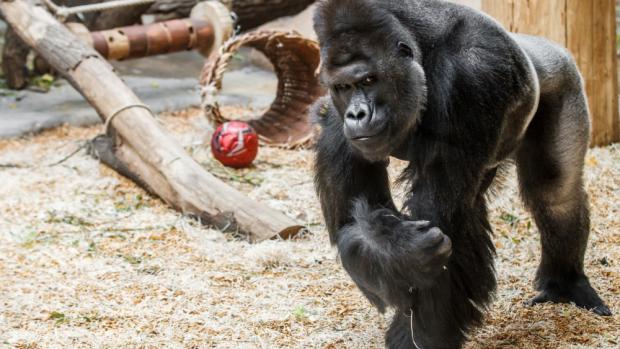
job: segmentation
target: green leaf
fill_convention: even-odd
[[[57,324],[58,324],[62,323],[66,321],[66,317],[65,314],[56,311],[52,311],[54,312],[50,313],[49,318],[51,320],[55,320]]]
[[[31,231],[23,238],[22,243],[22,247],[27,248],[32,248],[37,241],[39,236],[39,233],[35,231]]]
[[[306,320],[308,317],[308,313],[306,309],[302,306],[298,306],[294,309],[293,313],[293,317],[294,316],[296,320],[300,322]]]
[[[520,221],[519,217],[513,215],[508,213],[505,213],[500,216],[500,219],[506,223],[511,225],[512,226],[519,222]]]
[[[44,92],[48,92],[51,88],[55,80],[54,76],[50,74],[43,74],[45,75],[37,76],[33,77],[30,81],[30,85],[35,87],[39,89]]]
[[[132,265],[138,265],[142,263],[142,259],[139,257],[137,257],[129,255],[122,255],[123,259],[126,259],[124,260]]]

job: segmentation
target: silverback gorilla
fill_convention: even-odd
[[[534,281],[539,294],[529,302],[570,302],[604,316],[612,314],[585,277],[583,264],[589,232],[588,200],[582,178],[590,128],[587,102],[580,73],[566,50],[542,38],[509,34],[496,21],[476,10],[439,0],[327,0],[319,3],[314,22],[321,46],[322,64],[321,78],[331,93],[313,108],[322,130],[316,149],[316,185],[331,240],[337,246],[343,266],[368,300],[382,311],[388,306],[397,310],[386,336],[387,348],[461,348],[470,330],[480,324],[496,288],[493,259],[495,254],[484,196],[502,165],[512,160],[516,161],[522,198],[534,217],[541,234],[542,258]],[[410,189],[400,212],[392,200],[386,168],[390,155],[410,162],[402,176]]]

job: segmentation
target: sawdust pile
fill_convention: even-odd
[[[212,173],[254,198],[308,224],[310,233],[295,241],[272,241],[252,246],[240,237],[207,229],[173,211],[154,198],[89,157],[83,150],[58,165],[53,165],[101,131],[101,127],[85,128],[62,128],[26,139],[0,142],[0,347],[30,348],[383,348],[383,333],[390,317],[372,310],[337,263],[336,253],[329,245],[313,188],[311,172],[312,152],[307,150],[296,151],[262,148],[254,169],[234,171],[222,167],[212,160],[204,144],[206,123],[193,112],[163,116],[162,120],[189,152]],[[499,293],[485,326],[473,334],[467,348],[618,348],[620,344],[620,315],[604,319],[569,305],[548,305],[526,308],[521,303],[533,295],[531,284],[540,251],[536,228],[516,197],[513,177],[496,199],[491,214],[496,234],[494,240],[498,250]],[[593,210],[592,236],[586,264],[591,281],[618,315],[620,309],[620,146],[593,150],[588,156],[587,182]],[[394,164],[394,174],[402,164]]]

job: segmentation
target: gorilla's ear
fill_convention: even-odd
[[[413,52],[412,48],[403,42],[398,42],[398,48],[399,54],[406,57],[413,58],[414,55]]]

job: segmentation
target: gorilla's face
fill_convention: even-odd
[[[324,57],[323,80],[329,86],[333,103],[342,118],[344,134],[352,146],[358,150],[365,158],[375,161],[384,159],[397,149],[401,147],[414,129],[419,119],[420,113],[424,106],[426,94],[424,73],[421,67],[416,61],[413,49],[404,42],[382,43],[373,42],[370,38],[348,38],[345,34],[339,41],[339,45],[331,46]]]

